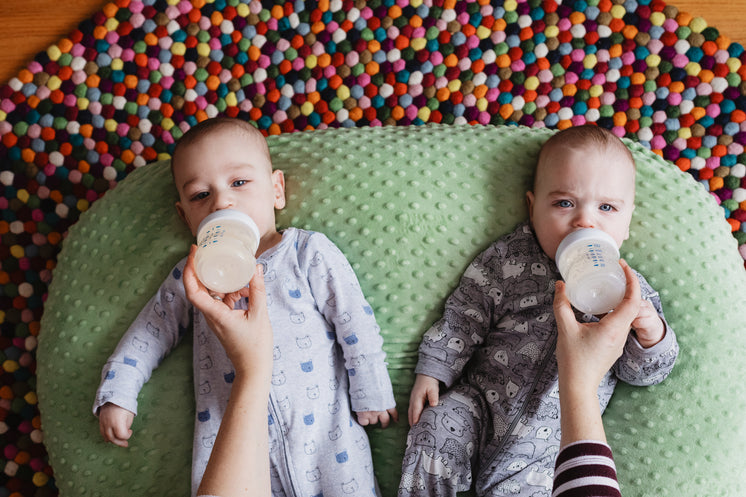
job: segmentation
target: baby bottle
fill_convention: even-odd
[[[226,293],[238,291],[248,284],[254,273],[256,261],[255,256],[260,237],[258,228],[255,223],[248,215],[235,210],[225,209],[210,214],[199,224],[197,232],[197,250],[195,256],[195,270],[198,278],[207,288],[215,292]]]
[[[625,293],[626,279],[624,271],[618,261],[620,255],[614,239],[604,231],[592,228],[584,228],[571,233],[562,240],[557,249],[555,259],[559,270],[566,284],[567,294],[572,305],[581,312],[597,315],[609,312],[621,302]]]

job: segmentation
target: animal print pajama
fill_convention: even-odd
[[[444,386],[437,406],[425,408],[418,423],[409,430],[398,495],[404,497],[452,496],[473,486],[478,495],[547,497],[551,495],[554,464],[560,441],[558,381],[555,356],[556,328],[553,311],[554,283],[560,276],[554,263],[542,250],[530,226],[522,223],[511,233],[499,239],[475,259],[465,271],[458,287],[447,300],[443,317],[426,332],[420,346],[416,372],[438,379]],[[651,385],[661,382],[672,369],[678,350],[675,334],[666,323],[666,335],[660,343],[645,350],[630,333],[622,356],[600,384],[598,392],[601,410],[608,403],[618,379],[634,385]],[[643,297],[652,302],[664,321],[659,296],[638,273]],[[584,315],[582,321],[598,320],[595,316]]]
[[[268,412],[272,490],[274,496],[312,496],[341,497],[378,494],[373,471],[370,447],[365,430],[358,424],[352,412],[381,411],[394,407],[395,403],[378,326],[350,265],[338,248],[322,234],[288,227],[279,244],[261,255],[257,261],[263,265],[269,313],[274,333],[274,366]],[[179,342],[193,320],[194,341],[193,360],[196,405],[192,481],[194,496],[206,466],[229,396],[234,370],[222,347],[199,313],[187,302],[181,277],[185,262],[181,260],[126,333],[104,368],[93,412],[108,401],[137,413],[137,394],[156,366]],[[246,301],[238,303],[245,309]]]

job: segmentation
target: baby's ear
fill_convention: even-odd
[[[274,208],[278,210],[284,208],[286,204],[285,193],[285,184],[284,175],[283,171],[278,169],[273,171],[272,176],[272,180],[274,191]]]
[[[529,214],[529,219],[533,224],[533,215],[534,199],[534,195],[532,191],[527,191],[526,194],[526,200],[528,208]]]
[[[175,207],[179,216],[185,224],[189,227],[190,231],[193,231],[190,223],[182,206],[180,201],[175,202]]]

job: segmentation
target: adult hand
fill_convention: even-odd
[[[223,346],[236,371],[236,375],[231,388],[231,394],[204,474],[198,490],[198,495],[252,496],[270,496],[269,444],[266,424],[272,362],[273,336],[266,303],[266,296],[262,269],[258,265],[248,288],[224,296],[219,300],[215,299],[198,279],[194,271],[194,258],[196,246],[192,246],[184,271],[183,279],[187,298],[202,315]],[[248,310],[234,309],[235,303],[242,297],[249,297]]]
[[[215,299],[197,277],[194,268],[194,259],[196,248],[193,244],[184,271],[183,279],[187,298],[203,315],[208,325],[222,344],[237,374],[259,371],[271,376],[273,337],[266,302],[266,297],[262,267],[258,265],[248,287],[243,288],[237,292],[224,295],[221,300]],[[248,310],[233,309],[237,301],[248,296]]]
[[[606,441],[597,396],[597,392],[600,382],[622,353],[632,322],[637,316],[640,306],[640,290],[638,278],[623,259],[621,263],[626,277],[626,291],[622,303],[598,322],[592,323],[581,323],[577,321],[566,294],[564,281],[557,281],[555,290],[554,311],[558,332],[556,355],[558,365],[561,414],[561,447],[578,440],[593,440]]]
[[[627,263],[622,259],[621,263],[626,277],[626,291],[622,302],[614,311],[607,314],[597,323],[581,323],[576,320],[573,310],[565,292],[565,285],[563,281],[556,281],[554,310],[558,331],[558,340],[556,349],[557,361],[562,374],[567,380],[587,384],[595,390],[603,377],[621,355],[633,320],[637,317],[640,306],[640,292],[639,281]]]

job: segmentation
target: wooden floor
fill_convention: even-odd
[[[44,50],[75,29],[79,22],[90,17],[110,2],[102,0],[0,0],[0,84],[5,82],[15,75],[40,51]],[[742,44],[746,44],[746,0],[674,0],[669,3],[690,14],[704,18],[708,25],[716,27],[721,33]]]

